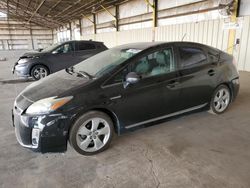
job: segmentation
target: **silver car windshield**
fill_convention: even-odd
[[[47,47],[48,48],[43,49],[42,52],[49,52],[53,50],[55,49],[53,48],[55,48],[61,44],[62,43],[56,43],[52,45]]]
[[[108,50],[107,50],[85,60],[74,66],[74,71],[77,72],[84,72],[93,77],[97,78],[102,76],[102,75],[110,73],[113,69],[133,56],[141,51],[140,49],[136,49],[128,48],[124,49],[116,48],[112,48]]]

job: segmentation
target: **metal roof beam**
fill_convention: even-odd
[[[47,0],[42,0],[42,1],[33,13],[27,22],[28,24],[30,22],[33,17],[39,10],[45,2]]]
[[[58,0],[52,7],[43,14],[43,16],[46,16],[55,8],[62,2],[62,0]]]

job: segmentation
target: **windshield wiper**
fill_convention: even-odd
[[[70,68],[66,68],[65,71],[70,74],[73,75],[74,72],[73,67],[68,67]]]
[[[79,71],[76,73],[79,73],[83,75],[83,76],[88,78],[91,79],[95,78],[95,77],[84,71]]]
[[[88,79],[93,79],[94,77],[86,72],[84,71],[80,71],[76,72],[74,67],[70,67],[65,69],[67,73],[71,74],[72,75],[76,75],[78,77],[84,77]]]

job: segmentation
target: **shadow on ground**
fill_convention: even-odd
[[[30,78],[28,79],[14,79],[4,80],[0,80],[0,84],[13,84],[24,83],[32,82],[36,81]]]

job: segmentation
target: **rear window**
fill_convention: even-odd
[[[180,61],[180,67],[183,68],[188,68],[192,67],[197,66],[206,62],[207,57],[205,53],[204,53],[202,49],[198,48],[190,47],[179,47]]]
[[[87,50],[91,50],[96,49],[96,46],[94,44],[90,43],[82,43],[84,42],[80,43],[82,42],[78,43],[77,49],[78,51]]]

